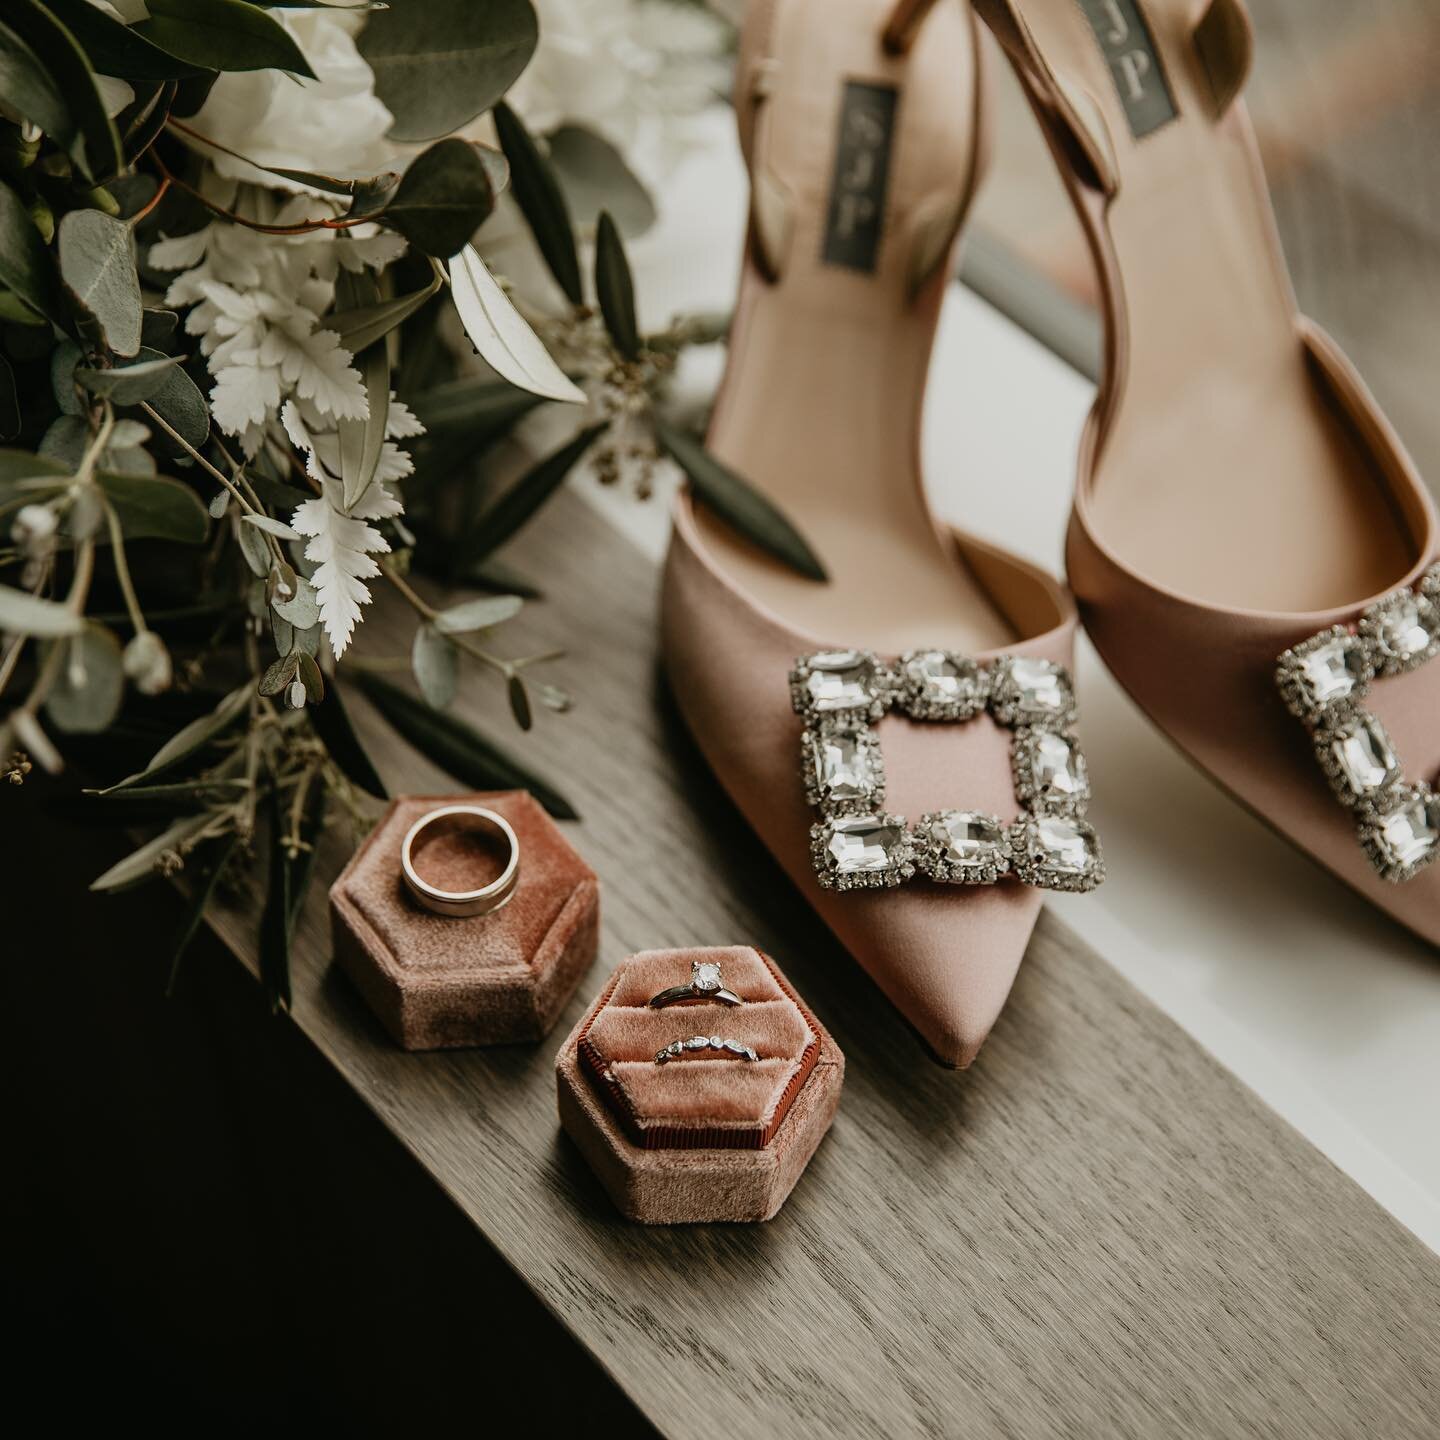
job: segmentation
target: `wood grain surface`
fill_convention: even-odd
[[[311,895],[297,943],[294,1022],[659,1430],[670,1436],[1181,1436],[1433,1436],[1440,1413],[1440,1262],[1061,925],[1043,918],[1008,1008],[971,1073],[939,1070],[872,984],[818,923],[733,811],[681,732],[656,670],[654,569],[579,500],[562,496],[506,556],[544,585],[549,598],[503,632],[507,647],[564,645],[575,659],[558,667],[579,703],[512,745],[563,787],[585,817],[567,831],[602,879],[602,955],[547,1043],[486,1051],[405,1055],[391,1044],[331,963],[323,885]],[[646,1230],[621,1221],[556,1125],[553,1050],[617,959],[641,947],[754,942],[773,954],[848,1054],[847,1081],[837,1122],[779,1218],[765,1226]],[[453,788],[370,715],[357,695],[351,706],[386,779],[397,792]],[[382,602],[362,629],[369,655],[408,654],[411,619]],[[471,678],[457,711],[506,738],[503,698],[484,677]],[[238,907],[216,918],[222,938],[253,969],[253,920]],[[319,871],[327,883],[344,856],[337,847]]]

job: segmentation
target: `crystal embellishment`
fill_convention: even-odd
[[[920,874],[932,881],[951,884],[993,884],[1012,875],[1030,884],[1069,890],[1087,890],[1102,882],[1104,869],[1094,831],[1081,821],[1091,793],[1081,747],[1068,731],[1077,716],[1073,686],[1066,668],[1035,657],[1005,656],[988,665],[941,647],[911,650],[890,664],[861,649],[828,651],[797,658],[789,677],[792,706],[807,722],[801,738],[801,768],[807,800],[820,816],[811,831],[811,859],[821,887],[838,890],[895,886]],[[985,812],[957,809],[930,812],[911,830],[904,817],[884,813],[885,767],[876,723],[892,708],[914,721],[964,723],[987,711],[996,723],[1016,729],[1012,750],[1013,783],[1022,818],[1012,824]],[[1020,865],[1016,845],[1042,832],[1047,846]],[[1035,832],[1032,827],[1053,819],[1061,828]]]
[[[985,707],[990,691],[990,675],[973,660],[945,650],[916,650],[902,656],[899,663],[900,705],[915,720],[967,721]]]
[[[1382,722],[1360,703],[1375,676],[1403,675],[1440,655],[1440,564],[1428,569],[1416,588],[1399,590],[1368,607],[1353,627],[1336,625],[1285,651],[1276,662],[1276,683],[1288,708],[1310,728],[1316,756],[1337,797],[1357,815],[1359,844],[1379,875],[1397,884],[1409,880],[1440,854],[1440,801],[1426,784],[1406,784],[1399,755]]]
[[[878,814],[834,818],[815,825],[811,831],[812,853],[819,882],[823,887],[844,890],[860,887],[892,887],[911,877],[915,871],[911,838],[903,817]]]
[[[838,650],[813,654],[798,661],[790,676],[792,704],[796,712],[812,720],[841,716],[878,720],[885,711],[890,678],[872,653],[855,650]]]
[[[692,966],[692,984],[694,989],[701,994],[711,994],[720,990],[723,984],[719,964],[712,962],[695,962]]]
[[[819,806],[828,814],[852,814],[873,811],[884,802],[884,763],[878,737],[868,725],[837,724],[823,728],[807,730],[801,738],[807,798],[812,806]]]
[[[932,879],[947,883],[974,884],[993,884],[1010,869],[1011,854],[1008,830],[998,818],[980,812],[949,810],[925,815],[917,829],[921,848],[918,857],[919,868]]]

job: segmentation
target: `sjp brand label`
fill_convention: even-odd
[[[844,86],[822,254],[824,262],[866,272],[874,271],[885,217],[886,192],[898,95],[893,86],[848,80]]]
[[[1078,0],[1106,59],[1133,136],[1142,139],[1176,117],[1176,107],[1150,31],[1135,0]]]

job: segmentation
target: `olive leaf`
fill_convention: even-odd
[[[580,225],[594,224],[602,210],[610,213],[622,235],[633,240],[650,229],[658,218],[655,204],[644,184],[634,175],[619,150],[597,132],[575,124],[564,124],[547,136],[549,162],[562,188],[572,214]]]
[[[157,863],[166,851],[175,850],[178,854],[212,822],[212,816],[204,812],[179,818],[161,833],[110,868],[90,884],[90,891],[105,892],[120,890],[152,878],[157,872]]]
[[[153,359],[142,359],[132,364],[105,369],[79,365],[74,372],[77,382],[92,393],[108,398],[117,405],[133,405],[152,398],[161,387],[168,373],[180,364],[182,356],[163,356]]]
[[[23,201],[7,184],[0,180],[0,283],[7,287],[35,312],[60,325],[66,324],[68,319],[62,299],[58,275],[52,258]]]
[[[465,376],[441,384],[409,399],[410,407],[429,433],[452,431],[462,434],[468,442],[477,447],[510,431],[517,422],[543,401],[543,397],[505,381],[495,381],[472,376]]]
[[[819,582],[829,579],[822,563],[797,529],[774,504],[708,452],[698,441],[671,425],[657,419],[654,430],[660,445],[690,478],[695,497],[746,539],[808,578]]]
[[[492,276],[473,247],[467,245],[449,261],[452,296],[468,337],[483,359],[505,380],[550,399],[584,404],[586,395],[561,371],[544,346]]]
[[[76,209],[63,216],[58,229],[60,273],[74,300],[98,322],[106,345],[119,356],[135,356],[141,344],[142,307],[132,230],[128,224],[94,209]]]
[[[207,510],[200,499],[188,486],[171,478],[155,475],[132,475],[103,471],[95,476],[96,481],[114,511],[126,540],[155,539],[190,545],[203,544],[209,533]]]
[[[530,60],[538,41],[538,26],[531,0],[399,0],[392,0],[389,10],[371,15],[356,43],[373,72],[376,95],[395,117],[389,135],[396,141],[424,141],[451,134],[494,105],[506,93]]]
[[[341,419],[338,426],[339,464],[344,508],[348,513],[366,493],[375,475],[384,444],[388,416],[390,388],[390,365],[387,345],[376,342],[357,355],[367,396],[366,416],[362,419]],[[377,302],[378,293],[373,276],[341,276],[341,286],[337,290],[349,304]]]
[[[533,717],[527,690],[522,676],[512,673],[507,680],[507,694],[513,716],[522,731],[529,731],[533,724]]]
[[[134,32],[169,55],[199,68],[218,71],[282,70],[311,79],[316,78],[295,41],[283,27],[259,7],[240,0],[147,0],[148,18],[130,27]]]
[[[353,354],[359,354],[401,324],[428,302],[440,287],[442,280],[438,272],[431,284],[423,289],[374,304],[333,312],[324,319],[324,326],[338,334],[342,345]]]
[[[35,0],[8,0],[4,22],[36,55],[63,96],[74,127],[75,137],[68,151],[92,181],[102,182],[120,171],[125,165],[118,134],[101,96],[92,67],[75,38],[54,14]]]
[[[297,677],[303,685],[307,701],[312,704],[322,699],[325,692],[325,686],[323,676],[313,655],[303,648],[294,652],[298,662]]]
[[[470,536],[461,541],[459,565],[468,565],[482,560],[517,533],[558,489],[578,461],[608,427],[608,422],[599,422],[581,431],[557,451],[539,462],[513,485],[476,521]]]
[[[458,687],[459,659],[457,648],[430,623],[422,623],[417,627],[412,645],[412,670],[418,686],[427,703],[438,710],[446,709],[454,699]]]
[[[77,635],[83,627],[83,618],[63,604],[7,586],[0,585],[0,632],[46,638]]]
[[[198,450],[208,439],[210,431],[209,407],[205,397],[184,369],[177,364],[160,377],[160,381],[141,406],[167,422],[189,445]],[[139,352],[139,360],[149,362],[167,358],[158,350],[143,345]]]
[[[338,687],[332,683],[320,702],[307,708],[306,713],[311,725],[324,743],[329,754],[346,778],[366,792],[380,799],[388,799],[388,792],[358,738],[340,696]]]
[[[504,101],[496,105],[493,114],[499,141],[510,166],[512,191],[552,276],[574,306],[583,305],[584,297],[573,227],[565,196],[550,164],[540,152],[527,128]]]
[[[494,209],[495,198],[490,171],[474,144],[451,136],[431,146],[410,163],[392,197],[375,217],[405,236],[420,252],[442,258],[458,252]]]
[[[219,880],[239,841],[239,833],[232,831],[207,846],[204,864],[193,887],[190,901],[173,945],[171,963],[166,986],[166,996],[173,995],[178,979],[180,966],[196,934]]]
[[[362,673],[358,680],[363,691],[386,720],[417,750],[464,784],[478,790],[528,789],[550,815],[563,819],[579,819],[572,805],[554,788],[465,723],[452,716],[440,712],[374,674]]]
[[[118,713],[124,692],[124,679],[121,648],[115,636],[101,625],[87,624],[79,633],[60,643],[65,647],[56,682],[46,700],[46,713],[59,730],[69,733],[95,734],[107,729]]]
[[[99,793],[107,795],[138,783],[143,779],[152,780],[177,766],[223,735],[247,710],[251,697],[251,687],[248,681],[222,699],[215,709],[191,722],[169,739],[154,755],[145,767]]]
[[[608,212],[601,211],[597,225],[595,259],[595,287],[606,328],[621,355],[630,361],[639,357],[641,345],[635,309],[632,277],[618,229]]]
[[[447,608],[436,614],[432,623],[438,631],[448,635],[468,633],[500,624],[512,618],[520,612],[524,602],[518,595],[502,595],[476,598]]]

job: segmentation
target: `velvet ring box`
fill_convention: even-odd
[[[334,957],[400,1045],[413,1050],[535,1041],[545,1037],[596,955],[598,939],[598,880],[539,804],[524,790],[460,796],[414,796],[395,799],[332,886],[330,897]],[[475,804],[504,816],[515,832],[521,853],[516,889],[503,907],[487,915],[459,918],[439,915],[420,906],[403,886],[400,849],[410,825],[431,810],[452,804]],[[416,870],[428,882],[443,890],[467,890],[493,880],[503,862],[493,839],[481,832],[442,832],[415,857]]]
[[[844,1055],[768,957],[751,946],[642,952],[624,960],[568,1037],[556,1058],[560,1121],[624,1216],[651,1224],[768,1220],[784,1203],[833,1120],[843,1080]],[[726,987],[742,999],[738,1007],[711,999],[651,1008],[650,997],[691,979],[693,962],[716,962]],[[755,1049],[757,1061],[697,1046],[662,1065],[655,1062],[660,1049],[692,1037],[731,1040]]]

